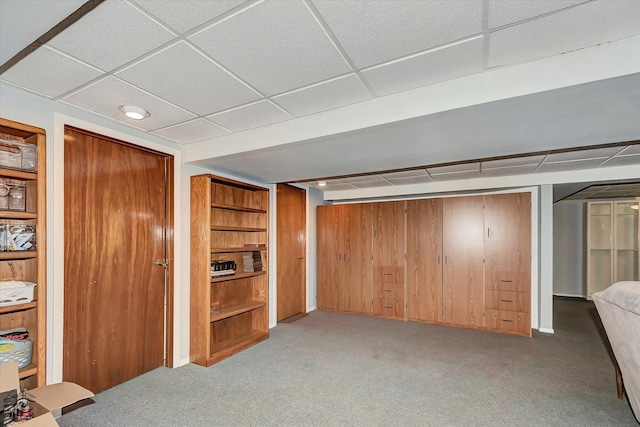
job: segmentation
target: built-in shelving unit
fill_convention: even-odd
[[[268,214],[269,192],[266,188],[212,175],[200,175],[191,177],[191,362],[208,366],[268,338],[268,274],[266,267],[268,240]],[[210,265],[213,260],[235,261],[237,267],[233,275],[211,278]],[[260,252],[264,270],[245,272],[243,266],[243,252]]]
[[[4,224],[22,224],[35,227],[36,237],[36,250],[0,252],[0,280],[5,281],[9,280],[28,281],[36,284],[33,301],[23,304],[0,307],[0,330],[5,330],[23,327],[29,329],[29,337],[32,341],[32,363],[18,371],[21,382],[21,387],[32,388],[45,385],[46,347],[46,201],[45,193],[46,141],[45,130],[0,118],[0,133],[21,143],[34,145],[36,156],[34,160],[35,172],[25,171],[0,166],[0,180],[18,180],[24,183],[25,210],[11,210],[0,207],[0,221]]]

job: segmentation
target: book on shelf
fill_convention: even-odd
[[[231,276],[235,275],[235,270],[229,269],[230,270],[212,271],[210,273],[211,278],[217,278],[222,277]]]
[[[263,267],[262,257],[260,251],[247,251],[242,253],[243,255],[243,268],[244,272],[251,272],[262,271]]]
[[[226,260],[211,260],[211,271],[235,270],[237,267],[236,263],[234,261]]]

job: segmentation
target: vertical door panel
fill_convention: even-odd
[[[64,274],[64,313],[63,380],[78,383],[96,393],[163,365],[164,297],[164,267],[153,265],[156,259],[165,259],[165,157],[92,135],[65,129],[64,184],[65,233]]]
[[[338,237],[341,232],[336,207],[328,205],[317,207],[317,304],[318,308],[332,310],[337,309],[337,299],[338,295],[337,291],[339,264],[341,257],[339,250]]]
[[[341,298],[346,298],[341,306],[342,310],[359,313],[368,314],[372,313],[373,308],[372,303],[373,282],[372,273],[372,204],[354,204],[352,205],[342,205],[346,211],[348,228],[345,234],[346,249],[344,253],[343,262],[346,266],[346,271],[344,279],[341,283]]]
[[[277,272],[277,317],[278,321],[302,312],[306,312],[305,297],[306,293],[305,266],[306,241],[306,198],[305,191],[288,185],[277,184],[277,261],[278,265]]]
[[[483,326],[483,243],[484,239],[483,208],[483,197],[479,196],[447,198],[443,200],[443,251],[444,259],[443,282],[443,301],[444,305],[443,322],[463,326]]]
[[[424,199],[407,201],[407,319],[412,320],[431,322],[442,322],[442,199]]]

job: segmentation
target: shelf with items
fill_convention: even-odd
[[[269,191],[265,188],[211,175],[199,175],[191,178],[191,341],[191,361],[204,366],[208,366],[258,342],[268,337],[268,273],[262,264],[262,271],[244,271],[243,252],[260,252],[261,261],[266,261],[268,242],[268,215]],[[227,268],[232,272],[228,276],[210,277],[215,274],[225,274]],[[234,263],[236,269],[227,266]]]
[[[46,258],[45,251],[46,221],[46,200],[45,168],[46,138],[44,130],[23,124],[0,118],[0,248],[0,281],[28,282],[37,285],[33,289],[33,301],[28,301],[31,291],[26,295],[12,295],[15,303],[25,299],[29,302],[0,306],[0,330],[23,328],[27,329],[32,343],[30,364],[19,369],[21,387],[31,388],[45,385],[46,329]]]

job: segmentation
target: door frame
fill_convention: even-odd
[[[183,196],[180,185],[182,158],[180,150],[152,141],[156,137],[139,134],[149,139],[133,135],[139,133],[132,129],[130,134],[54,112],[53,149],[49,151],[48,166],[47,187],[47,208],[51,218],[47,240],[49,253],[53,254],[48,260],[48,288],[47,305],[49,309],[47,315],[47,383],[56,383],[62,380],[64,317],[64,134],[65,126],[70,126],[98,135],[103,138],[116,140],[137,148],[168,156],[167,203],[167,257],[169,261],[167,276],[165,331],[165,366],[176,367],[188,363],[188,353],[185,361],[180,358],[180,348],[186,344],[181,341],[181,335],[173,332],[181,330],[182,323],[188,324],[189,318],[181,319],[181,303],[184,299],[188,305],[188,297],[181,298],[182,289],[176,288],[175,283],[179,283],[184,257],[188,262],[188,256],[180,253],[181,227],[175,225],[180,224],[182,199],[189,196],[187,191]],[[174,254],[182,254],[177,259]]]

